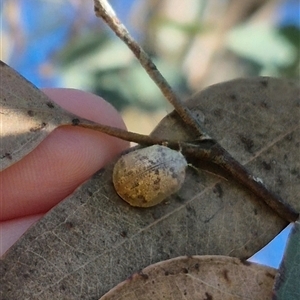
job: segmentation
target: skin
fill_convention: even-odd
[[[0,255],[6,252],[28,228],[44,215],[49,210],[69,195],[93,174],[107,164],[122,151],[129,147],[129,143],[102,133],[88,129],[71,126],[61,126],[53,131],[47,138],[30,153],[18,162],[0,173],[1,197],[0,228]],[[125,129],[127,129],[121,117],[115,109],[103,99],[95,95],[74,89],[44,89],[43,92],[49,96],[52,100],[67,110],[81,117],[103,124]]]

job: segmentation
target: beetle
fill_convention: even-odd
[[[137,207],[149,207],[157,205],[169,196],[177,192],[183,184],[185,179],[186,169],[188,164],[181,152],[169,148],[161,145],[155,145],[148,147],[133,151],[122,156],[115,164],[113,172],[113,183],[116,191],[120,197],[131,205]]]

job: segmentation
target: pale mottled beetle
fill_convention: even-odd
[[[113,183],[118,195],[132,206],[141,207],[150,207],[159,203],[180,189],[185,179],[185,173],[187,165],[187,161],[181,153],[164,146],[158,145],[154,145],[149,147],[137,150],[124,155],[118,160],[114,167],[113,174]]]

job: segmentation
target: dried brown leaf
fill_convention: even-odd
[[[188,300],[203,299],[226,300],[255,299],[266,300],[271,298],[276,269],[252,263],[242,261],[236,258],[221,256],[208,256],[179,257],[151,265],[130,277],[125,281],[119,284],[102,297],[99,300],[144,300],[148,299],[167,300]]]
[[[14,70],[0,60],[0,72],[1,76],[0,93],[0,105],[1,127],[0,136],[1,140],[0,151],[0,172],[19,160],[31,151],[52,131],[59,125],[68,124],[72,124],[72,120],[77,117],[61,108],[50,99],[43,93]]]
[[[24,298],[37,299],[70,298],[97,299],[118,283],[124,280],[131,274],[153,263],[183,255],[196,255],[213,254],[235,256],[244,260],[260,249],[282,230],[287,224],[260,200],[231,180],[227,181],[210,173],[192,168],[188,169],[187,178],[181,190],[162,204],[148,209],[140,209],[131,207],[117,196],[111,182],[113,163],[104,170],[101,170],[70,196],[52,210],[36,225],[9,251],[1,262],[1,286],[5,296],[12,299]],[[299,174],[299,85],[293,81],[268,78],[255,78],[251,79],[240,79],[215,85],[193,96],[187,103],[194,111],[195,116],[201,117],[212,135],[232,154],[299,211],[300,205],[297,197],[300,193]],[[189,139],[189,132],[173,112],[159,125],[153,134],[172,138]],[[194,162],[196,166],[202,162]]]

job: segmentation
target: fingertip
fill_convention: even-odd
[[[123,129],[126,129],[126,126],[120,114],[110,103],[106,101],[101,97],[91,93],[75,89],[65,88],[48,88],[42,90],[47,96],[66,110],[80,117],[99,123],[116,127]]]
[[[1,219],[6,220],[33,214],[44,213],[70,194],[83,182],[109,162],[119,153],[129,147],[129,143],[96,131],[72,126],[61,126],[52,132],[42,143],[24,158],[0,174],[3,188],[2,193],[3,197]],[[97,122],[112,126],[125,129],[125,125],[119,113],[109,104],[102,99],[92,94],[76,90],[64,89],[48,89],[44,92],[56,102],[81,117]]]

